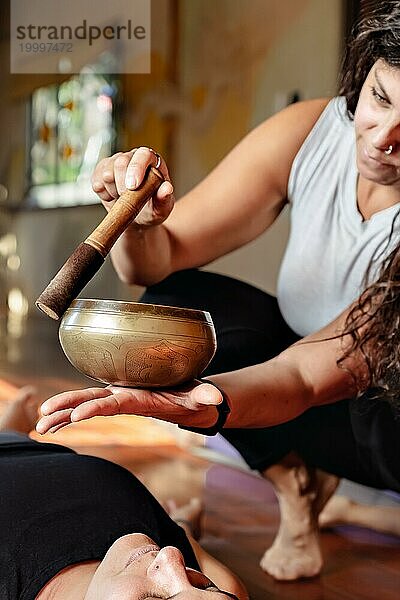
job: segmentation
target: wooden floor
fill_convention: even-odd
[[[269,484],[250,473],[208,460],[178,445],[174,429],[151,420],[133,417],[119,417],[94,420],[67,428],[47,439],[70,445],[79,451],[103,457],[123,465],[137,475],[161,501],[173,496],[181,502],[193,495],[200,495],[204,500],[206,510],[202,543],[209,551],[239,574],[246,584],[254,600],[276,599],[317,600],[397,600],[400,596],[400,540],[389,536],[378,535],[359,528],[339,528],[322,534],[322,544],[325,561],[323,573],[313,580],[290,583],[278,583],[261,571],[258,562],[265,549],[272,541],[278,527],[278,508],[272,489]],[[22,328],[20,337],[7,335],[4,319],[0,347],[0,390],[0,411],[14,385],[34,383],[43,399],[49,395],[65,389],[88,386],[89,382],[74,371],[67,362],[58,346],[56,334],[56,325],[40,317]]]

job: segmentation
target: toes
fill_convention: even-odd
[[[309,557],[303,558],[290,557],[287,552],[281,551],[285,554],[277,556],[274,551],[269,550],[264,555],[259,563],[262,570],[278,581],[293,581],[302,578],[316,577],[320,572],[322,567],[322,561],[316,558],[315,560]]]
[[[275,558],[270,556],[268,551],[260,561],[260,566],[262,570],[271,576],[275,579],[280,580],[285,580],[284,573],[284,569],[282,564]]]

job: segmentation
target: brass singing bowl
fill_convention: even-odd
[[[199,376],[209,363],[216,352],[216,340],[214,327],[210,314],[204,311],[147,304],[109,300],[87,299],[77,299],[72,303],[63,316],[59,329],[59,339],[64,352],[68,359],[75,368],[87,376],[103,383],[119,386],[154,388],[176,386]]]

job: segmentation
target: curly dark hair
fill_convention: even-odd
[[[390,66],[400,68],[400,0],[366,0],[363,4],[360,21],[353,27],[352,38],[347,47],[341,71],[339,86],[339,94],[346,97],[348,111],[350,118],[353,118],[361,90],[367,76],[373,65],[378,59],[382,59]]]
[[[395,246],[381,266],[378,279],[373,283],[369,285],[348,314],[342,335],[350,334],[352,343],[346,348],[345,354],[338,360],[338,365],[343,364],[346,358],[357,351],[361,352],[367,366],[368,374],[368,387],[375,388],[377,397],[384,398],[388,400],[396,410],[400,409],[400,242]],[[396,222],[400,215],[400,209],[392,223],[392,234],[389,239],[389,244],[392,238]]]

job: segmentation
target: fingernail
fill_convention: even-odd
[[[218,399],[218,400],[214,398],[210,398],[208,394],[201,394],[201,395],[198,401],[203,405],[216,406],[222,402],[222,399]]]
[[[137,178],[131,175],[129,175],[126,177],[125,184],[128,189],[135,189],[137,186],[138,185]]]

